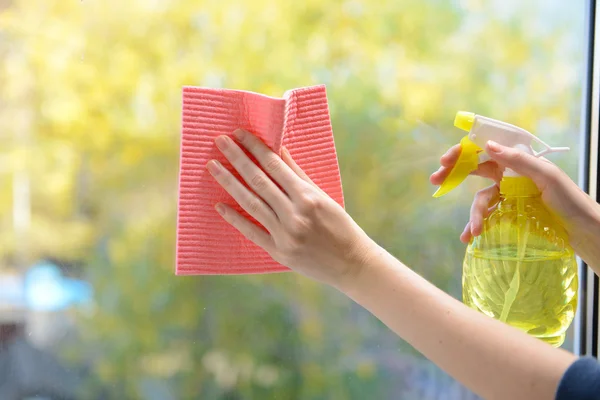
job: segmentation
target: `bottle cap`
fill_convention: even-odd
[[[470,132],[475,120],[475,114],[470,112],[458,111],[455,117],[454,123],[455,127],[465,131]]]
[[[536,184],[529,178],[520,176],[516,177],[508,177],[504,176],[500,183],[500,191],[501,195],[509,197],[531,196],[535,196],[541,194]]]

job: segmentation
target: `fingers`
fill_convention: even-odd
[[[448,176],[456,163],[460,155],[461,148],[460,144],[452,147],[440,158],[441,167],[431,175],[430,182],[434,185],[441,185]],[[502,177],[503,168],[498,166],[498,164],[494,161],[489,162],[489,161],[479,165],[477,170],[471,174],[474,175],[494,180],[495,182],[499,183]]]
[[[321,188],[316,185],[311,179],[296,163],[293,159],[287,148],[282,148],[282,160],[289,166],[291,170],[295,173],[302,179],[317,189],[321,192],[324,193]]]
[[[461,232],[460,238],[461,242],[465,243],[466,245],[470,241],[472,236],[471,231],[471,222],[468,222],[465,227],[462,233]]]
[[[444,167],[453,167],[458,159],[461,153],[461,146],[462,145],[458,144],[451,147],[440,159],[440,164]]]
[[[445,167],[440,167],[439,169],[430,176],[430,183],[434,185],[441,185],[447,177],[451,170],[451,168]]]
[[[491,179],[499,184],[503,176],[504,168],[498,165],[498,163],[494,161],[489,161],[479,165],[477,170],[472,173],[472,175],[480,176],[481,177]]]
[[[244,210],[266,228],[270,231],[275,228],[278,221],[277,217],[271,208],[262,200],[249,190],[232,174],[217,161],[213,160],[207,164],[207,168],[211,174],[217,181],[234,199]]]
[[[220,136],[215,140],[215,144],[252,190],[266,202],[278,215],[282,215],[290,209],[291,205],[288,198],[262,170],[255,164],[233,140],[226,136]],[[232,188],[238,188],[233,183],[229,182]],[[281,160],[278,161],[283,164]]]
[[[468,243],[471,239],[473,237],[479,236],[482,232],[484,219],[486,218],[495,207],[496,204],[499,200],[499,188],[496,184],[478,192],[475,196],[470,213],[470,219],[460,236],[461,243]]]
[[[446,178],[449,174],[456,163],[459,157],[461,152],[461,148],[460,144],[451,147],[440,159],[441,166],[438,170],[432,174],[430,178],[430,182],[434,185],[441,185]]]
[[[486,146],[486,151],[493,161],[480,164],[477,171],[473,172],[474,175],[492,179],[497,183],[501,180],[504,167],[512,169],[521,175],[531,177],[541,189],[558,176],[559,169],[553,164],[543,159],[538,158],[514,148],[506,147],[490,141]],[[446,152],[440,159],[441,168],[430,176],[431,184],[438,185],[442,184],[454,166],[460,155],[460,145],[455,145]]]
[[[525,176],[530,177],[538,186],[542,190],[551,182],[555,180],[559,175],[560,169],[546,160],[541,159],[517,149],[503,146],[490,140],[486,145],[486,151],[493,160],[504,166],[513,170],[519,174]]]
[[[239,129],[234,132],[235,139],[254,156],[267,174],[285,190],[289,194],[293,193],[298,188],[298,177],[282,159],[276,154],[257,137],[250,133]]]
[[[272,237],[268,233],[245,218],[232,208],[224,204],[220,203],[215,206],[216,211],[223,217],[223,219],[243,234],[246,238],[269,252],[273,245]]]
[[[483,220],[488,215],[490,207],[497,203],[499,199],[499,189],[496,184],[478,192],[475,196],[470,213],[470,232],[472,236],[477,236],[481,234],[483,226]]]

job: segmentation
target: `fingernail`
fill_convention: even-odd
[[[242,141],[246,134],[246,132],[245,131],[241,129],[238,129],[233,132],[234,136],[238,141]]]
[[[285,156],[290,156],[290,154],[287,148],[286,147],[282,147],[282,154],[287,155]]]
[[[228,142],[229,139],[225,136],[220,136],[215,139],[215,142],[217,146],[220,150],[225,150],[228,146],[229,143]]]
[[[499,144],[491,140],[487,142],[488,146],[488,147],[492,152],[499,153],[501,152],[501,148],[500,148]]]
[[[221,215],[223,216],[224,215],[226,211],[224,205],[220,203],[217,203],[215,206],[216,211]]]
[[[211,160],[207,165],[207,168],[209,171],[213,176],[219,174],[221,170],[221,166],[220,163],[215,160]]]

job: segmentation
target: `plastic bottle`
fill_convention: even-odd
[[[573,320],[577,305],[578,276],[576,259],[564,228],[542,202],[539,189],[531,179],[521,176],[507,168],[500,183],[500,200],[497,206],[484,221],[482,233],[471,240],[466,250],[463,266],[463,302],[472,308],[519,329],[558,348],[564,342],[566,331]],[[466,112],[457,112],[455,126],[470,133],[461,140],[461,155],[449,175],[433,197],[440,197],[456,187],[482,163],[491,159],[483,150],[487,141],[492,140],[505,146],[516,148],[538,157],[554,152],[568,151],[568,148],[552,148],[532,134],[518,127],[496,120]],[[532,141],[540,144],[545,149],[537,152],[532,148]]]

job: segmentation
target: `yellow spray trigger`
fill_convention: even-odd
[[[461,153],[455,165],[447,177],[434,194],[433,197],[438,198],[450,192],[463,182],[471,172],[475,171],[478,167],[478,153],[484,150],[468,139],[467,135],[460,140],[461,148]]]

